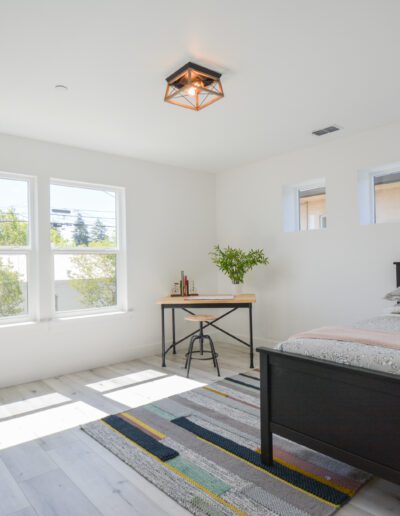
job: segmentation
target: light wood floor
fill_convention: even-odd
[[[81,431],[78,426],[106,415],[131,408],[217,380],[209,361],[194,363],[190,381],[184,378],[183,357],[181,353],[168,359],[168,368],[160,368],[160,357],[137,360],[17,386],[0,390],[0,515],[26,516],[39,515],[85,516],[98,515],[167,515],[180,516],[188,513],[133,470]],[[340,516],[400,515],[400,487],[375,478],[344,508],[339,512]],[[248,369],[248,354],[239,347],[219,344],[218,349],[224,377]]]

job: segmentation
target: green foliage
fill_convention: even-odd
[[[76,246],[87,246],[90,240],[89,233],[87,226],[81,213],[78,213],[74,226],[73,237],[74,242]]]
[[[70,286],[80,294],[80,304],[87,308],[96,308],[112,306],[116,305],[116,254],[85,254],[75,254],[71,258],[71,269],[67,273],[70,280]],[[77,214],[71,241],[63,237],[56,227],[51,227],[51,241],[54,247],[69,248],[79,247],[96,248],[107,248],[112,247],[114,243],[107,234],[106,227],[101,220],[97,219],[90,233],[81,212]]]
[[[23,221],[19,221],[16,211],[12,208],[11,208],[6,211],[0,209],[0,246],[26,246],[28,243],[28,223]]]
[[[218,244],[209,254],[210,254],[212,261],[222,272],[228,276],[233,283],[238,284],[243,283],[245,274],[253,268],[258,265],[264,264],[265,265],[269,263],[269,259],[265,255],[263,249],[252,249],[247,252],[239,248],[234,248],[228,247],[222,250]]]
[[[101,254],[91,255],[85,254],[74,256],[71,260],[74,266],[74,271],[68,271],[68,275],[71,279],[71,286],[80,293],[81,303],[88,308],[105,307],[116,305],[116,256],[113,254]]]
[[[104,241],[107,237],[106,228],[105,226],[99,218],[97,218],[93,227],[91,231],[91,240],[94,241],[99,242]]]
[[[22,305],[24,299],[21,287],[21,279],[19,273],[13,270],[12,265],[4,263],[0,257],[0,317],[12,316],[20,314],[23,310]]]
[[[64,237],[58,227],[58,223],[53,223],[50,228],[50,239],[53,247],[63,248],[86,247],[114,247],[116,243],[115,232],[110,237],[107,233],[107,229],[104,223],[98,217],[90,232],[89,232],[88,227],[81,213],[78,213],[74,226],[72,236],[72,240]]]
[[[107,235],[104,238],[104,239],[96,241],[97,240],[90,241],[88,245],[89,248],[108,248],[113,247],[113,244]]]
[[[66,239],[62,237],[62,236],[57,228],[52,226],[50,229],[50,236],[51,244],[55,247],[67,247],[69,243]]]
[[[13,270],[12,265],[4,262],[0,257],[0,317],[14,316],[20,314],[23,310],[22,304],[24,299],[21,287],[21,279],[19,273]],[[0,246],[26,246],[28,243],[28,223],[24,221],[20,221],[16,212],[13,208],[6,210],[0,210]]]

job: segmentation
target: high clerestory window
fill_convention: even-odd
[[[323,229],[327,229],[327,213],[326,215],[327,201],[325,180],[320,179],[297,185],[284,187],[283,191],[284,223],[284,228],[286,232],[310,231]]]
[[[391,222],[400,221],[400,172],[395,173],[379,175],[374,176],[374,197],[375,201],[374,205],[375,217],[375,223]]]
[[[387,165],[374,169],[359,171],[358,178],[359,210],[361,224],[374,224],[400,222],[400,163]]]
[[[327,227],[326,206],[326,190],[324,186],[319,188],[305,189],[299,189],[299,227],[300,231],[307,231],[320,229],[324,229]]]

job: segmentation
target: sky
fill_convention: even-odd
[[[6,210],[13,206],[16,211],[21,217],[22,219],[27,220],[28,214],[28,186],[26,181],[4,179],[0,178],[0,210]]]
[[[57,209],[70,210],[72,214],[63,216],[67,221],[76,218],[76,213],[80,211],[88,225],[91,225],[97,217],[101,218],[105,225],[115,228],[115,193],[102,190],[98,190],[60,185],[51,185],[50,189],[51,203],[51,209]],[[0,178],[0,210],[6,210],[13,207],[23,220],[27,220],[28,212],[28,187],[26,181],[18,180],[12,180]]]
[[[110,235],[116,231],[116,218],[115,193],[102,190],[98,190],[60,185],[51,185],[50,190],[51,218],[52,222],[62,223],[64,225],[60,229],[63,237],[67,238],[71,238],[73,228],[72,224],[76,221],[77,213],[81,213],[89,230],[99,218],[106,227],[107,233]],[[63,214],[55,214],[53,210],[67,210],[71,213]]]

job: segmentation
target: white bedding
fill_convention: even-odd
[[[375,346],[333,340],[311,339],[297,339],[281,343],[276,347],[283,351],[317,358],[333,362],[400,375],[400,350],[391,349]],[[353,327],[374,330],[378,330],[392,332],[400,332],[400,315],[385,315],[372,318],[353,325]]]

